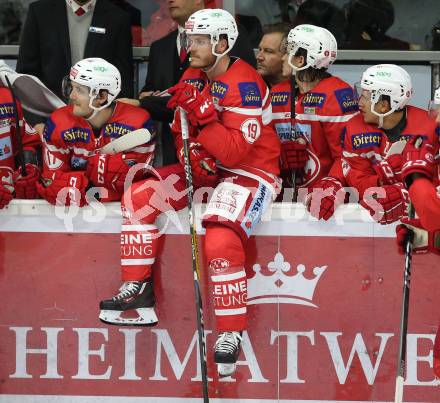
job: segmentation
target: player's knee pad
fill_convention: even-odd
[[[215,262],[220,265],[223,260],[229,267],[244,266],[245,258],[245,254],[243,244],[240,236],[233,230],[229,227],[219,224],[208,223],[206,230],[205,243],[204,248],[206,259],[210,267]]]
[[[133,183],[124,193],[121,202],[121,206],[123,217],[127,220],[143,223],[154,223],[155,220],[160,213],[156,209],[152,207],[150,201],[154,195],[156,187],[157,180],[151,178],[146,180]]]

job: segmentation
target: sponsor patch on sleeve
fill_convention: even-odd
[[[229,88],[229,85],[220,81],[213,81],[210,90],[211,95],[218,98],[223,99],[226,95]]]
[[[353,90],[350,88],[345,88],[334,91],[334,92],[342,113],[352,112],[356,112],[358,109],[358,104],[354,96]]]
[[[8,135],[0,139],[0,160],[4,160],[12,156],[12,150],[11,137]]]
[[[55,124],[50,117],[49,119],[47,119],[43,133],[43,136],[46,142],[50,142],[51,140],[52,134],[55,128]]]
[[[305,94],[302,100],[301,104],[305,107],[317,107],[321,108],[324,104],[327,96],[325,93],[318,93],[310,92]]]
[[[382,133],[378,132],[369,132],[365,133],[360,133],[351,135],[351,140],[352,148],[355,150],[359,149],[363,149],[371,147],[379,147],[381,142],[382,137]]]
[[[103,130],[103,136],[106,138],[118,138],[134,130],[133,126],[123,124],[119,122],[113,122],[106,124]]]
[[[280,106],[287,105],[290,99],[290,93],[288,92],[275,92],[271,94],[271,102],[273,106]]]
[[[0,119],[10,119],[14,118],[14,107],[13,103],[3,103],[1,104],[0,105]]]
[[[258,85],[254,82],[242,82],[237,84],[238,86],[242,101],[242,106],[251,106],[262,107],[262,100],[260,92]]]

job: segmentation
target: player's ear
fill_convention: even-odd
[[[108,91],[106,90],[100,90],[96,98],[96,99],[99,104],[99,105],[103,105],[107,103],[108,95]]]

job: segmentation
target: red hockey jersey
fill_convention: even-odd
[[[429,231],[440,231],[440,193],[438,188],[436,189],[435,185],[427,179],[421,178],[414,181],[409,190],[410,199],[414,206],[417,215],[420,219],[422,226]]]
[[[180,80],[192,84],[203,93],[209,92],[213,98],[214,103],[219,116],[219,122],[209,124],[202,129],[191,128],[191,140],[199,143],[212,155],[218,160],[218,167],[224,170],[251,177],[264,179],[274,186],[278,187],[280,144],[279,140],[273,128],[269,126],[271,115],[271,108],[269,90],[260,75],[249,64],[237,58],[230,66],[227,71],[210,82],[204,72],[199,69],[188,68]],[[180,113],[176,112],[172,128],[178,151],[182,146],[180,123]]]
[[[18,151],[17,137],[15,131],[15,119],[13,98],[8,88],[0,87],[0,175],[2,179],[12,185],[12,173],[17,168],[15,162],[15,157]],[[36,131],[24,121],[24,129],[21,134],[23,147],[24,150],[29,150],[36,151],[36,149],[41,143],[40,137]],[[17,101],[19,119],[23,119],[21,104]]]
[[[331,76],[322,80],[311,90],[302,94],[298,93],[295,105],[294,134],[295,138],[302,137],[307,141],[309,158],[303,173],[302,181],[300,183],[301,187],[310,186],[320,179],[326,176],[332,176],[343,180],[340,161],[342,152],[341,137],[346,122],[358,113],[358,106],[353,94],[353,90],[347,83],[336,77]],[[271,90],[272,116],[272,123],[281,141],[289,141],[291,137],[291,92],[290,81],[288,80],[275,85]]]
[[[110,120],[101,128],[98,135],[95,134],[91,125],[86,119],[73,115],[71,105],[59,109],[52,113],[46,124],[45,130],[43,134],[43,169],[42,178],[51,179],[56,172],[86,171],[89,155],[96,149],[100,148],[111,141],[139,128],[147,128],[154,134],[153,122],[148,113],[143,109],[121,102],[117,102]],[[151,163],[154,153],[155,143],[153,139],[148,143],[130,150],[130,154],[136,155],[137,163]],[[120,199],[121,195],[113,195],[109,188],[109,200],[115,200]]]
[[[380,186],[379,178],[373,167],[384,159],[392,143],[384,131],[379,127],[365,123],[361,114],[359,114],[347,123],[344,142],[343,159],[343,167],[344,175],[349,185],[357,189],[361,197],[367,188]],[[394,140],[407,140],[414,136],[421,136],[432,144],[438,149],[438,138],[436,134],[436,125],[434,120],[429,118],[427,111],[413,106],[406,106],[406,126],[402,131],[399,138]]]

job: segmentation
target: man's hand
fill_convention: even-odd
[[[168,108],[173,109],[180,107],[186,111],[190,124],[194,126],[203,126],[219,119],[211,96],[202,94],[191,84],[181,82],[167,90],[172,96],[167,105]]]
[[[9,204],[9,203],[12,199],[14,194],[14,187],[8,179],[7,181],[8,178],[0,176],[0,209],[2,209]]]
[[[101,186],[119,192],[124,191],[124,184],[126,176],[131,167],[137,163],[137,160],[135,155],[119,153],[115,155],[103,154],[96,154],[89,158],[86,173],[87,176],[94,185],[98,187]],[[142,173],[140,171],[136,177],[137,180],[138,176]]]
[[[363,200],[360,201],[360,204],[369,211],[370,215],[378,222],[383,225],[392,223],[398,220],[406,214],[407,206],[409,199],[408,193],[404,188],[403,184],[390,185],[386,185],[377,189],[372,189],[365,192]]]
[[[424,142],[419,146],[421,139],[420,137],[415,137],[408,142],[403,151],[403,155],[402,178],[408,189],[411,185],[415,176],[420,175],[432,180],[437,172],[437,163],[434,158],[435,150],[432,144]]]
[[[281,143],[281,167],[282,171],[295,170],[304,168],[308,160],[307,145],[305,139],[300,138],[292,141],[285,141]]]
[[[38,167],[32,164],[28,163],[26,165],[26,176],[22,176],[21,169],[14,170],[13,179],[15,190],[16,198],[21,199],[35,199],[39,198],[37,190],[37,183],[40,176],[40,171]]]
[[[405,217],[400,221],[403,223],[396,227],[396,237],[399,253],[405,254],[406,244],[411,232],[412,232],[412,244],[414,253],[426,253],[430,252],[440,254],[440,231],[429,232],[422,227],[419,219],[412,219]]]
[[[402,181],[401,170],[402,170],[403,158],[401,154],[393,154],[383,159],[379,164],[375,166],[375,170],[379,177],[380,185],[391,185]]]
[[[201,187],[203,186],[212,187],[216,185],[218,181],[217,168],[215,160],[199,143],[191,142],[189,148],[190,162],[194,185]],[[184,166],[183,148],[179,152],[179,161]]]
[[[323,219],[326,221],[333,215],[337,207],[344,202],[345,196],[345,192],[342,185],[339,180],[331,177],[325,177],[319,181],[313,186],[313,190],[306,196],[305,203],[306,206],[311,215],[319,219]]]
[[[37,182],[37,190],[41,197],[45,199],[50,203],[54,205],[56,204],[61,205],[74,205],[83,206],[87,204],[85,194],[89,181],[84,172],[67,172],[65,173],[55,173],[53,179],[41,178],[41,182]]]

